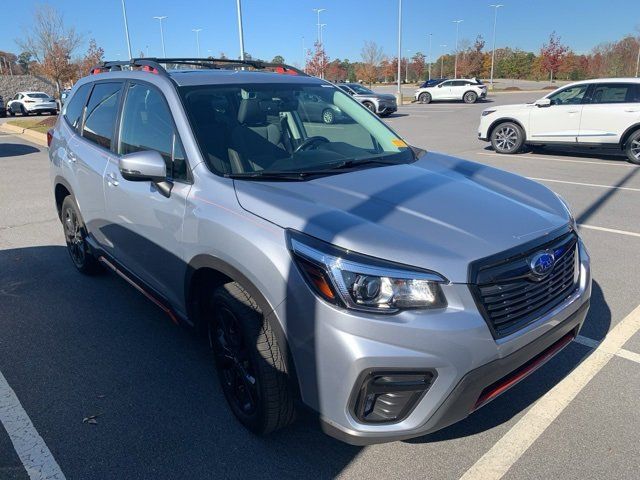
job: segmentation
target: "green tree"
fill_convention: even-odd
[[[273,59],[271,63],[284,64],[285,62],[285,61],[284,57],[280,55],[276,55]]]

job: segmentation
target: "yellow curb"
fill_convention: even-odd
[[[7,124],[5,123],[0,125],[0,130],[5,132],[24,136],[30,141],[39,145],[46,147],[47,145],[47,141],[46,134],[13,125]]]

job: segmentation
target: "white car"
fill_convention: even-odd
[[[526,145],[548,145],[571,146],[581,148],[610,148],[619,149],[625,152],[629,161],[640,165],[640,78],[621,78],[619,79],[597,79],[573,83],[552,92],[532,104],[506,105],[487,108],[482,113],[478,134],[480,140],[491,142],[494,149],[497,153],[512,154],[517,153]]]
[[[446,100],[461,100],[468,104],[475,103],[479,98],[484,99],[487,94],[487,87],[479,80],[475,78],[473,79],[454,79],[446,80],[434,86],[417,89],[414,95],[415,100],[424,103],[430,103],[431,101]]]
[[[58,106],[55,100],[49,95],[43,92],[18,92],[7,104],[7,113],[13,117],[16,113],[20,113],[25,116],[29,115],[31,113],[35,113],[39,115],[45,112],[52,114],[57,114]]]

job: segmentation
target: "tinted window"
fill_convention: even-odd
[[[87,105],[83,130],[83,136],[88,139],[107,149],[111,149],[114,128],[119,102],[121,87],[121,83],[97,83],[94,87]]]
[[[44,93],[30,93],[27,95],[31,98],[42,98],[44,99],[49,98],[49,95],[48,95]]]
[[[551,105],[565,105],[580,104],[587,90],[589,85],[577,85],[575,86],[566,88],[555,93],[554,93],[548,97],[551,101]]]
[[[127,154],[139,151],[154,150],[162,155],[167,165],[167,177],[175,179],[186,179],[187,171],[185,157],[182,145],[175,131],[174,125],[170,111],[162,94],[154,88],[146,85],[132,84],[129,88],[124,104],[120,130],[120,142],[118,153]]]
[[[70,100],[65,105],[63,113],[64,118],[66,119],[70,126],[77,129],[80,124],[83,111],[87,98],[89,92],[91,88],[91,84],[85,84],[79,88]]]
[[[629,103],[634,101],[635,93],[634,84],[599,84],[594,86],[591,95],[590,103],[595,104],[624,103]]]

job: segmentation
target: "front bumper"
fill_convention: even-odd
[[[590,263],[587,253],[581,248],[580,285],[574,294],[564,303],[531,324],[507,337],[497,340],[493,338],[485,321],[478,311],[467,284],[451,284],[443,286],[448,302],[448,308],[431,312],[407,311],[391,316],[370,316],[336,308],[316,299],[306,285],[293,285],[291,290],[296,292],[295,300],[289,298],[275,310],[279,317],[294,319],[286,325],[303,401],[319,413],[326,433],[348,443],[362,445],[400,440],[420,436],[445,427],[464,418],[481,405],[477,402],[497,383],[507,382],[510,387],[543,363],[535,359],[545,352],[550,353],[545,361],[558,351],[550,348],[562,339],[572,338],[578,331],[587,313],[591,291]],[[354,392],[359,388],[363,372],[376,371],[430,371],[435,373],[433,382],[408,415],[396,423],[376,424],[359,421],[352,409]],[[288,278],[294,283],[304,282],[295,275]]]
[[[393,113],[397,111],[397,105],[395,104],[378,104],[376,108],[378,114],[384,115]]]

